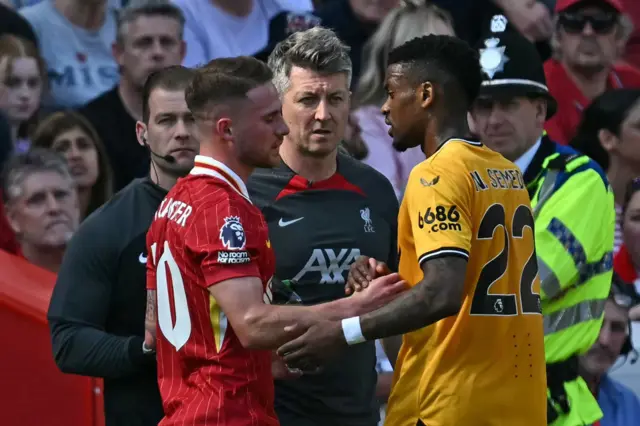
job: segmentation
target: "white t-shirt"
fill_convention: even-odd
[[[118,67],[112,55],[111,47],[116,37],[116,23],[115,10],[109,7],[104,25],[98,31],[89,31],[71,24],[53,5],[53,1],[45,1],[35,5],[21,9],[20,13],[29,21],[34,30],[39,41],[41,53],[47,65],[50,93],[43,99],[43,106],[47,109],[74,108],[82,106],[117,84],[119,80]]]
[[[269,23],[274,16],[283,11],[300,12],[313,11],[312,0],[254,0],[254,7],[247,17],[238,17],[230,15],[216,6],[209,0],[173,0],[174,3],[182,9],[186,19],[184,38],[187,46],[187,50],[184,65],[190,67],[202,65],[216,58],[256,54],[268,45]]]

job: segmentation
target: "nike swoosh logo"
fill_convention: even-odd
[[[147,263],[147,256],[144,255],[144,253],[141,253],[138,259],[140,263],[145,264]]]
[[[305,218],[303,217],[299,217],[301,218],[293,219],[294,220],[284,221],[281,217],[278,223],[279,226],[281,227],[285,227],[295,223]]]

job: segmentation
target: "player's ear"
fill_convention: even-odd
[[[222,139],[226,142],[233,142],[234,138],[233,135],[233,131],[232,127],[233,123],[231,119],[227,117],[221,118],[216,122],[215,127],[216,132],[220,137]]]
[[[431,82],[425,82],[420,85],[417,95],[418,94],[421,107],[425,109],[431,106],[433,102],[434,93],[435,93],[434,87]]]

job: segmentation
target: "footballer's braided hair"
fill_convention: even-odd
[[[388,65],[400,64],[403,68],[406,77],[414,84],[418,84],[428,81],[432,82],[440,86],[449,111],[467,111],[477,96],[483,79],[477,51],[462,40],[453,36],[433,34],[415,38],[392,50],[389,55]]]

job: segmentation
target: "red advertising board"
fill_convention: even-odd
[[[46,315],[56,275],[31,264],[25,260],[0,250],[0,383],[0,413],[2,426],[104,426],[101,381],[95,379],[60,373],[53,359],[50,337]]]

